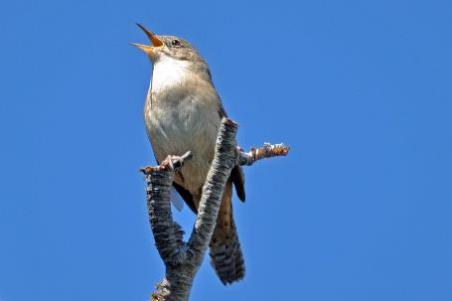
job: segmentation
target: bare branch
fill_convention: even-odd
[[[237,156],[235,136],[237,131],[237,124],[229,119],[223,118],[221,127],[217,139],[214,159],[208,174],[206,182],[203,187],[202,197],[200,201],[196,222],[188,244],[190,251],[194,252],[196,251],[204,253],[207,248],[214,230],[225,185],[231,171],[235,164]],[[202,260],[204,256],[201,256],[197,259]]]
[[[146,176],[147,196],[148,213],[157,248],[161,257],[165,264],[173,264],[182,260],[185,256],[183,238],[183,233],[179,225],[173,221],[170,200],[170,191],[173,181],[175,170],[182,167],[185,161],[191,159],[192,153],[189,151],[180,157],[176,156],[169,156],[159,166],[153,167],[148,166],[140,169]]]
[[[269,158],[277,156],[285,156],[290,152],[290,147],[283,144],[275,144],[273,145],[268,143],[264,143],[263,147],[257,148],[253,148],[248,152],[240,151],[238,159],[238,165],[252,165],[257,161],[265,158]]]
[[[156,246],[162,259],[166,265],[172,263],[175,256],[180,246],[174,230],[174,222],[172,217],[170,199],[170,191],[174,175],[174,171],[170,170],[156,170],[146,175],[147,191],[147,198],[148,212],[152,229],[154,235]]]

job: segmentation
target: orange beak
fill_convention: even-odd
[[[142,25],[137,23],[137,26],[143,30],[144,32],[148,37],[151,43],[151,45],[147,45],[135,43],[131,44],[135,46],[146,53],[147,54],[152,58],[156,56],[156,49],[164,46],[163,42],[159,39],[157,35],[147,29]]]

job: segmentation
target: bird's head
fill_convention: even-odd
[[[138,48],[146,53],[150,59],[155,63],[164,58],[171,58],[179,60],[189,61],[194,62],[200,62],[204,63],[204,61],[195,48],[187,41],[178,37],[174,36],[169,36],[157,35],[147,29],[141,24],[137,24],[145,33],[148,37],[151,43],[147,45],[135,43],[131,44]]]

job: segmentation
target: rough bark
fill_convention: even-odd
[[[236,165],[251,165],[258,160],[275,156],[287,155],[289,148],[281,144],[274,145],[266,144],[260,148],[254,149],[246,153],[237,147],[235,138],[237,130],[237,124],[231,120],[224,118],[218,134],[214,158],[204,186],[196,220],[188,242],[183,242],[183,232],[181,228],[172,218],[170,198],[170,193],[175,171],[183,166],[184,162],[192,157],[190,151],[180,157],[170,155],[161,165],[154,167],[148,167],[141,169],[145,176],[149,218],[157,249],[166,267],[166,276],[157,286],[155,292],[151,295],[151,300],[166,301],[183,301],[188,300],[194,278],[201,264],[215,227],[216,222],[224,187],[232,169]]]

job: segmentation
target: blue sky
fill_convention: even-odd
[[[263,161],[246,170],[248,202],[235,202],[235,217],[246,259],[247,273],[245,280],[233,286],[222,287],[206,259],[193,285],[192,300],[437,300],[452,300],[452,86],[452,6],[449,1],[231,1],[93,1],[19,0],[0,3],[0,135],[2,139],[0,162],[0,301],[145,300],[163,275],[163,265],[155,249],[146,214],[143,177],[136,170],[153,161],[142,118],[143,103],[152,67],[144,55],[128,44],[147,40],[134,23],[141,22],[158,33],[181,35],[195,44],[210,64],[214,79],[229,115],[240,124],[238,140],[245,149],[266,142],[286,142],[293,147],[289,157]],[[175,217],[189,230],[194,216],[186,209]]]

